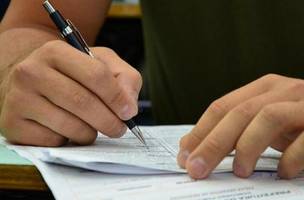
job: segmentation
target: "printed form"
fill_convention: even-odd
[[[163,170],[180,170],[176,164],[175,158],[178,147],[178,141],[180,136],[188,132],[192,128],[188,126],[173,126],[169,127],[143,127],[143,130],[149,134],[150,148],[144,150],[135,138],[131,139],[132,135],[128,135],[124,138],[120,139],[107,139],[101,136],[93,147],[79,147],[76,151],[74,147],[54,148],[47,148],[31,147],[8,145],[9,148],[13,149],[21,155],[32,161],[40,171],[49,187],[53,193],[55,198],[59,200],[68,199],[85,200],[98,199],[102,200],[133,199],[150,200],[154,199],[175,200],[260,200],[281,199],[298,200],[303,199],[304,191],[304,174],[293,180],[282,180],[278,179],[275,172],[256,172],[248,179],[241,179],[236,177],[231,173],[222,173],[212,174],[208,179],[199,181],[192,180],[187,174],[163,174]],[[114,167],[116,162],[119,167],[113,171],[117,174],[102,173],[79,168],[50,164],[41,160],[46,154],[53,159],[64,160],[73,154],[69,161],[94,163],[93,162],[110,164]],[[274,151],[267,151],[262,159],[265,166],[260,167],[273,168],[274,163],[273,160],[277,160],[278,153]],[[131,168],[138,164],[135,162],[136,154],[141,159],[139,163],[141,167],[137,168]],[[125,169],[126,165],[130,167],[126,174],[119,174],[119,170]],[[159,149],[153,146],[156,141],[162,143],[162,147]],[[119,159],[115,157],[125,153],[124,157],[130,156],[129,159],[123,158]],[[223,167],[224,171],[231,171],[231,167],[226,162],[227,168]],[[149,170],[155,170],[160,170],[159,174],[154,171],[151,175]],[[142,167],[143,171],[137,174],[136,171]],[[153,164],[153,167],[146,166],[146,163]],[[148,169],[149,173],[144,175],[145,169]],[[166,159],[161,159],[162,155],[166,155]],[[113,148],[113,145],[124,147]],[[3,137],[0,142],[5,143]]]
[[[152,174],[186,172],[178,166],[176,160],[176,156],[178,152],[178,146],[179,138],[192,128],[192,126],[180,126],[179,130],[171,127],[158,127],[158,129],[148,127],[142,128],[144,131],[144,136],[148,147],[143,146],[134,135],[129,132],[123,137],[118,139],[113,139],[100,135],[99,136],[94,144],[86,147],[76,146],[69,146],[58,148],[46,148],[40,149],[42,152],[41,160],[60,164],[80,167],[97,171],[111,173],[136,174]]]
[[[180,138],[185,134],[190,131],[193,126],[159,126],[157,127],[142,127],[148,147],[143,146],[132,133],[127,133],[123,138],[115,139],[111,139],[100,135],[94,144],[86,147],[76,146],[67,146],[59,148],[40,148],[42,153],[40,159],[46,162],[78,167],[106,173],[133,174],[157,174],[180,173],[185,173],[185,170],[180,168],[177,164],[176,159],[178,151],[178,146]],[[259,160],[257,166],[257,170],[276,170],[278,159],[281,153],[269,148],[263,155],[262,159]],[[227,156],[215,170],[217,172],[228,172],[232,171],[233,153],[231,156]]]

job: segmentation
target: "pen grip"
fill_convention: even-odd
[[[123,121],[127,126],[131,131],[136,125],[134,121],[132,120],[125,120],[127,121]]]
[[[82,45],[79,41],[77,37],[73,32],[72,34],[70,34],[66,36],[65,35],[65,40],[72,46],[77,49],[87,54],[88,54],[84,47]]]
[[[63,32],[65,28],[69,26],[65,19],[64,18],[60,13],[61,12],[58,11],[51,13],[50,16],[53,21],[58,29],[59,29],[61,33]],[[84,47],[83,46],[79,41],[79,39],[73,31],[72,33],[65,35],[64,36],[65,40],[72,46],[81,51],[87,54],[88,54]]]

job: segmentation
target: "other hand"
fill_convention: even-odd
[[[231,151],[235,149],[236,153],[233,164],[233,169],[235,174],[240,177],[246,177],[250,176],[255,168],[256,163],[263,151],[269,146],[274,148],[283,152],[278,165],[278,175],[283,178],[291,178],[295,176],[304,169],[304,80],[286,77],[278,75],[271,74],[263,77],[241,88],[236,90],[213,102],[205,112],[191,132],[183,137],[180,142],[180,151],[178,155],[178,162],[182,167],[186,168],[191,177],[198,179],[202,179],[208,176],[213,170]]]

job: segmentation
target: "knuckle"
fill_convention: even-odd
[[[279,110],[276,106],[272,104],[273,105],[268,105],[263,108],[260,113],[260,117],[265,121],[276,127],[281,128],[279,129],[285,128],[284,125],[285,127],[288,118],[282,114],[281,114]]]
[[[304,92],[304,82],[302,81],[297,81],[291,85],[289,89],[289,91],[293,91],[291,92],[298,94],[303,94]]]
[[[277,74],[270,73],[268,74],[267,74],[261,77],[260,80],[267,82],[271,82],[276,81],[282,78],[283,77]]]
[[[61,120],[60,124],[59,125],[59,130],[63,132],[70,132],[72,140],[76,142],[81,145],[86,145],[90,144],[94,142],[97,136],[96,131],[94,130],[86,124],[82,122],[75,120],[71,118],[66,118],[65,120]],[[73,140],[74,137],[78,137],[76,138]]]
[[[186,135],[185,135],[180,139],[179,144],[180,149],[186,149],[190,151],[191,151],[201,143],[202,139],[193,134],[194,133],[190,133]]]
[[[234,108],[232,111],[234,113],[241,116],[242,117],[246,119],[248,119],[252,118],[253,114],[254,114],[253,111],[254,104],[251,102],[246,102]]]
[[[212,102],[210,106],[208,107],[207,112],[213,115],[220,117],[224,116],[229,110],[229,107],[227,103],[222,99],[218,99],[213,102]]]
[[[59,40],[54,40],[47,42],[44,44],[38,49],[39,53],[39,54],[47,56],[55,55],[57,54],[59,49],[62,49],[65,45],[63,41]]]
[[[126,100],[125,94],[123,88],[121,87],[117,87],[117,88],[109,99],[109,104],[112,105],[117,105],[115,104],[123,105]]]
[[[190,133],[189,135],[188,133],[189,138],[188,140],[192,142],[200,142],[204,140],[206,136],[199,128],[200,127],[195,126],[197,127],[194,127]]]
[[[101,47],[100,51],[101,50],[102,51],[104,55],[111,56],[117,56],[116,52],[110,48],[105,47]]]
[[[33,78],[37,78],[36,70],[34,66],[34,65],[29,62],[25,61],[23,61],[15,65],[14,70],[13,68],[12,74],[13,80],[21,81],[25,81]]]
[[[265,88],[269,88],[273,87],[273,83],[274,83],[282,79],[282,76],[277,74],[270,73],[270,74],[265,75],[258,79],[257,82],[260,82],[263,86]]]
[[[223,154],[226,150],[226,149],[223,144],[220,143],[217,139],[213,137],[209,137],[206,141],[205,145],[204,146],[206,150],[206,152],[210,153],[210,155],[219,155]]]
[[[73,93],[71,99],[75,107],[82,110],[86,110],[88,107],[89,106],[95,105],[95,98],[90,94],[86,92],[81,91],[77,91]]]
[[[53,40],[47,42],[33,52],[30,57],[35,57],[36,59],[45,60],[50,60],[52,61],[61,59],[62,55],[63,54],[59,52],[63,52],[66,54],[68,53],[67,49],[70,48],[66,43],[60,40]],[[53,67],[55,66],[50,66]]]

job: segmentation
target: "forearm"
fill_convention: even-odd
[[[17,28],[11,29],[4,31],[0,34],[0,108],[2,108],[3,101],[5,97],[6,90],[8,86],[9,74],[14,65],[22,60],[33,51],[48,41],[58,39],[58,36],[55,31],[42,27],[28,27],[24,28]]]

